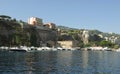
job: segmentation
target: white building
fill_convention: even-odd
[[[47,23],[43,25],[51,29],[55,29],[56,28],[56,24],[52,23]]]
[[[32,17],[28,19],[28,24],[32,25],[36,25],[43,26],[43,24],[42,19],[36,17]]]
[[[83,43],[86,44],[89,42],[89,32],[86,30],[84,30],[82,35]]]

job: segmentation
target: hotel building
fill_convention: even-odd
[[[36,25],[43,26],[43,23],[41,18],[33,17],[32,17],[28,19],[28,24],[32,25]]]

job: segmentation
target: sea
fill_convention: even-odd
[[[14,52],[4,51],[0,51],[0,74],[120,74],[120,52],[108,51],[80,51],[82,50],[69,51],[63,50],[65,51],[48,51],[42,50],[44,51],[27,52]]]

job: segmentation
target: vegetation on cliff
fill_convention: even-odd
[[[69,39],[70,40],[69,38],[65,38],[63,37],[67,36],[71,37],[71,40],[75,40],[78,41],[78,45],[77,46],[81,47],[96,46],[108,47],[113,48],[118,48],[119,46],[119,44],[116,44],[108,40],[109,41],[106,41],[103,37],[105,37],[109,38],[110,37],[115,36],[119,38],[120,36],[119,34],[111,33],[113,34],[107,33],[105,33],[98,30],[86,30],[89,32],[88,43],[84,43],[85,39],[85,37],[83,35],[83,31],[85,31],[85,29],[78,29],[61,26],[59,26],[57,27],[61,29],[61,34],[59,38],[60,40],[65,40]],[[103,36],[102,38],[101,36],[100,38],[99,34],[100,35]],[[62,39],[61,38],[62,36]]]
[[[21,46],[19,45],[33,46],[33,45],[36,46],[35,42],[36,40],[35,41],[36,38],[35,33],[37,35],[35,31],[34,27],[24,29],[23,27],[22,29],[22,25],[25,25],[26,23],[22,21],[17,21],[16,19],[12,19],[12,18],[8,16],[3,15],[1,16],[0,17],[0,46]]]
[[[15,19],[13,19],[9,16],[4,15],[0,15],[0,46],[18,46],[22,45],[29,46],[39,46],[39,43],[38,45],[37,41],[39,38],[38,33],[35,27],[29,25],[29,26],[29,28],[26,28],[22,27],[27,25],[28,25],[28,24],[20,20],[21,21],[19,21]],[[58,41],[73,40],[78,42],[77,45],[79,47],[95,46],[99,46],[117,48],[119,47],[119,44],[112,43],[111,41],[106,41],[103,37],[111,37],[114,36],[120,38],[120,35],[113,33],[112,34],[106,33],[96,30],[86,30],[89,32],[89,36],[87,36],[83,35],[83,31],[85,31],[85,29],[78,29],[72,28],[61,26],[56,26],[62,31],[60,31],[61,33],[58,38]],[[99,36],[104,36],[102,37]],[[89,38],[86,38],[87,37]]]

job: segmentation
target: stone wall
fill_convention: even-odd
[[[72,40],[68,41],[58,41],[59,46],[65,48],[72,48],[77,47],[77,41],[73,41]]]

